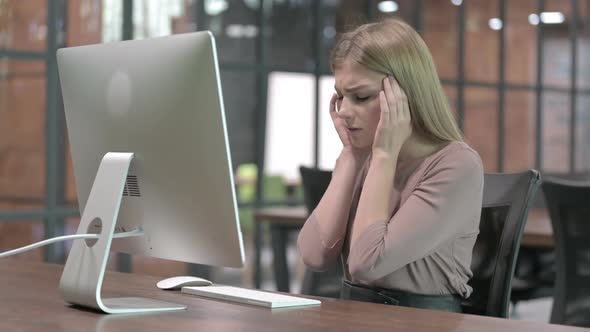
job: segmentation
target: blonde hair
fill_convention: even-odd
[[[427,138],[437,141],[462,141],[463,137],[452,113],[438,77],[435,66],[427,46],[417,32],[407,24],[399,20],[389,19],[384,21],[362,25],[351,31],[341,34],[332,50],[330,58],[332,72],[346,61],[354,61],[371,70],[392,76],[397,80],[407,96],[411,114],[413,129]]]

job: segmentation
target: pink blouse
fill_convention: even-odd
[[[483,166],[478,154],[464,142],[452,142],[428,157],[407,163],[401,162],[397,165],[392,197],[394,209],[389,220],[373,223],[360,235],[354,247],[350,248],[349,238],[365,176],[356,184],[351,207],[342,207],[350,210],[347,231],[341,238],[327,242],[328,237],[322,231],[324,222],[339,222],[330,220],[318,220],[313,212],[299,234],[298,248],[303,260],[312,270],[323,271],[342,257],[346,279],[355,283],[430,295],[456,294],[467,298],[473,290],[466,284],[472,276],[470,266],[473,247],[478,234],[483,192]]]

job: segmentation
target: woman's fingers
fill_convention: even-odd
[[[397,98],[401,97],[402,93],[401,88],[399,85],[399,84],[394,78],[390,76],[389,78],[391,86],[393,93],[395,96]]]
[[[334,93],[332,97],[331,96],[330,105],[330,114],[336,113],[338,111],[337,108],[336,101],[337,103],[337,94]]]
[[[407,97],[405,93],[395,78],[389,76],[389,81],[393,97],[392,103],[396,106],[394,108],[396,112],[395,116],[396,115],[400,118],[406,118],[410,116],[409,111],[409,107]]]
[[[392,81],[390,76],[386,76],[383,81],[383,90],[389,106],[391,112],[396,112],[395,108],[396,104],[396,99],[397,99],[393,89],[392,88]]]
[[[389,76],[383,79],[383,90],[379,92],[379,100],[381,111],[381,117],[374,141],[373,147],[394,155],[398,153],[404,143],[411,133],[411,127],[409,115],[409,109],[407,97],[396,80],[393,77]]]
[[[390,123],[391,114],[389,113],[391,112],[387,98],[384,91],[380,91],[379,93],[379,97],[381,113],[380,123],[381,123],[383,127],[387,127]]]

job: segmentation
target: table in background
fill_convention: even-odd
[[[294,331],[389,331],[394,330],[424,332],[429,331],[477,331],[481,332],[504,331],[535,332],[541,331],[556,332],[584,331],[584,329],[533,322],[502,319],[433,311],[360,302],[321,298],[321,306],[277,309],[273,310],[266,308],[203,298],[174,291],[162,291],[154,287],[159,278],[126,273],[106,272],[103,293],[108,296],[144,296],[188,305],[188,309],[184,311],[147,314],[109,315],[75,308],[66,304],[59,294],[58,285],[63,266],[41,263],[27,263],[21,260],[2,259],[0,266],[0,331],[42,331],[46,332],[63,331],[140,331],[144,332],[159,331]]]
[[[260,288],[261,284],[261,269],[260,256],[262,241],[262,227],[261,223],[268,222],[271,233],[271,242],[273,254],[273,271],[278,291],[289,292],[290,286],[290,278],[286,255],[286,246],[289,232],[300,229],[307,219],[308,213],[304,206],[295,206],[293,207],[277,207],[257,209],[254,213],[255,228],[254,241],[254,283],[256,288]],[[521,247],[550,249],[554,247],[554,242],[552,228],[546,209],[540,208],[534,208],[529,211],[529,215],[526,223],[521,242]]]
[[[546,208],[533,208],[529,210],[527,222],[525,225],[521,242],[521,247],[544,249],[552,249],[555,247],[555,243],[553,235],[553,231],[549,215]]]
[[[277,290],[289,292],[289,275],[286,254],[286,246],[289,232],[301,229],[307,218],[307,209],[303,206],[294,206],[292,207],[278,207],[258,209],[254,212],[254,284],[255,288],[261,288],[261,266],[260,259],[262,243],[262,222],[268,222],[271,234],[271,242],[273,254],[273,271],[277,285]]]

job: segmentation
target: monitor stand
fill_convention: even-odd
[[[108,313],[136,313],[183,310],[187,307],[183,305],[146,298],[132,297],[110,298],[102,298],[101,291],[103,280],[127,175],[134,153],[116,153],[108,152],[101,161],[76,234],[99,233],[99,240],[78,240],[74,241],[63,271],[60,282],[60,290],[64,300],[72,304],[99,310]]]

